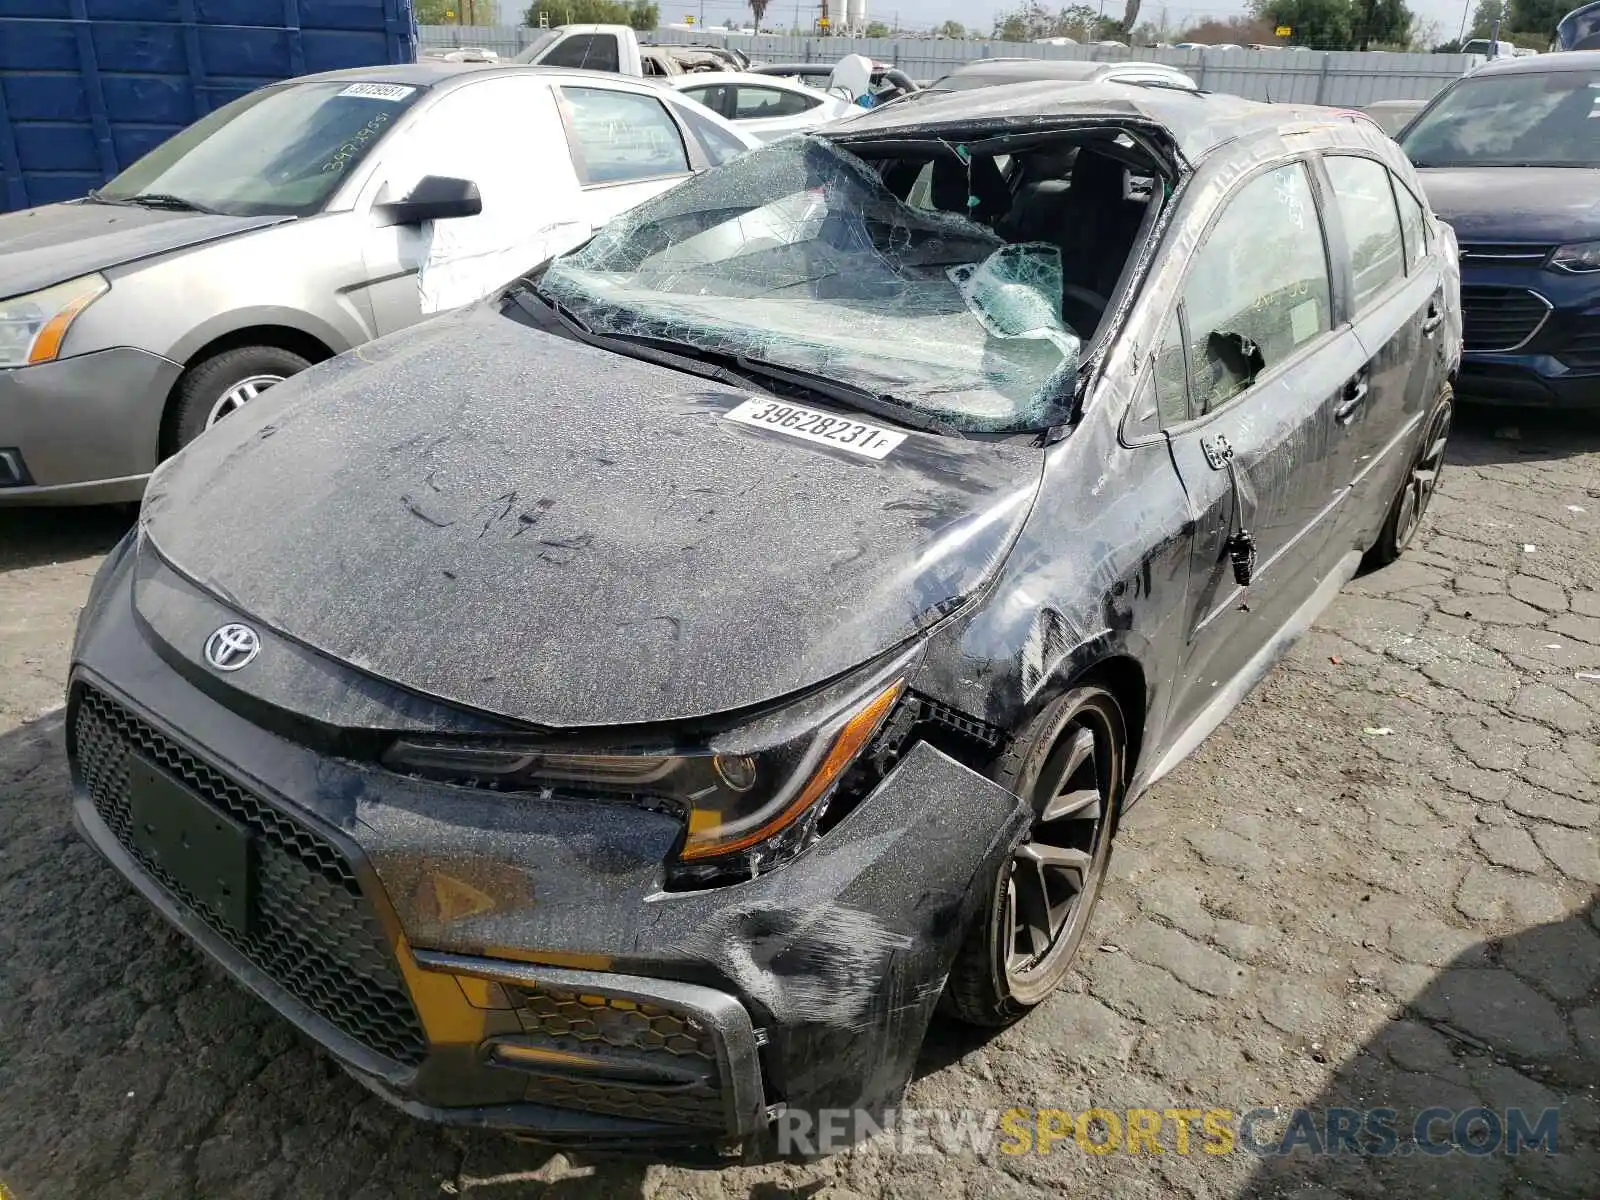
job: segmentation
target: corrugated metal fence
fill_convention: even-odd
[[[726,42],[765,62],[832,62],[852,51],[895,64],[915,79],[935,79],[963,62],[986,57],[1022,57],[1107,60],[1128,58],[1169,63],[1187,71],[1205,89],[1261,100],[1357,107],[1382,99],[1427,99],[1482,59],[1477,56],[1369,52],[1132,50],[1098,46],[1072,46],[929,39],[860,39],[766,36],[730,36]],[[472,46],[492,50],[504,57],[517,53],[538,31],[516,26],[422,26],[419,41],[424,50]],[[712,39],[707,34],[660,30],[644,39],[664,43],[701,45]]]

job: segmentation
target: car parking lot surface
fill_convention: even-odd
[[[1120,833],[1109,887],[1069,984],[1025,1020],[993,1037],[937,1024],[907,1104],[994,1127],[989,1110],[1398,1108],[1403,1129],[1421,1107],[1558,1110],[1557,1154],[1263,1158],[1253,1153],[1183,1153],[1168,1122],[1159,1152],[1089,1154],[1069,1135],[1046,1154],[948,1147],[938,1130],[898,1154],[881,1144],[817,1162],[705,1172],[655,1163],[558,1156],[496,1136],[421,1126],[372,1097],[175,933],[71,832],[59,705],[73,623],[97,561],[128,521],[117,513],[0,511],[0,1068],[0,1180],[21,1200],[67,1197],[589,1197],[1032,1197],[1074,1190],[1125,1197],[1594,1197],[1600,1161],[1600,420],[1463,413],[1441,489],[1417,543],[1399,564],[1354,581],[1309,635],[1214,736],[1131,812]]]

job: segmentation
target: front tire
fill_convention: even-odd
[[[1377,540],[1368,552],[1365,564],[1369,569],[1383,567],[1396,561],[1414,538],[1438,484],[1453,419],[1453,393],[1447,385],[1441,392],[1426,425],[1424,436],[1407,474],[1394,498]]]
[[[1001,758],[992,776],[1032,805],[1034,816],[987,887],[978,915],[959,952],[946,985],[943,1005],[950,1014],[970,1024],[993,1027],[1012,1023],[1055,990],[1067,972],[1082,941],[1109,862],[1111,838],[1126,779],[1126,726],[1120,705],[1108,690],[1093,684],[1075,687],[1049,705]]]
[[[255,345],[225,350],[190,367],[180,381],[175,393],[169,423],[167,453],[175,453],[208,429],[272,386],[312,365],[305,357],[277,346]]]

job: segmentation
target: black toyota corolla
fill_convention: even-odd
[[[79,826],[167,918],[375,1090],[420,1116],[599,1144],[668,1142],[761,1154],[786,1117],[897,1104],[935,1006],[982,1026],[1010,1022],[1050,995],[1082,940],[1120,813],[1224,718],[1361,563],[1392,560],[1412,537],[1439,476],[1461,336],[1454,245],[1396,145],[1360,116],[1118,85],[1021,84],[869,112],[818,135],[775,143],[667,193],[483,303],[337,358],[279,387],[199,440],[152,479],[139,524],[95,580],[74,651],[67,719]]]

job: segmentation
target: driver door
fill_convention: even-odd
[[[1330,567],[1332,517],[1349,489],[1336,469],[1336,414],[1344,387],[1362,371],[1366,355],[1347,323],[1336,323],[1337,294],[1312,179],[1303,161],[1292,161],[1258,171],[1230,194],[1199,245],[1156,358],[1155,384],[1161,421],[1189,501],[1192,524],[1191,570],[1183,622],[1187,641],[1174,687],[1170,728],[1215,724],[1238,700],[1229,687],[1315,593]],[[1235,572],[1234,552],[1246,545],[1254,561],[1247,580]]]

